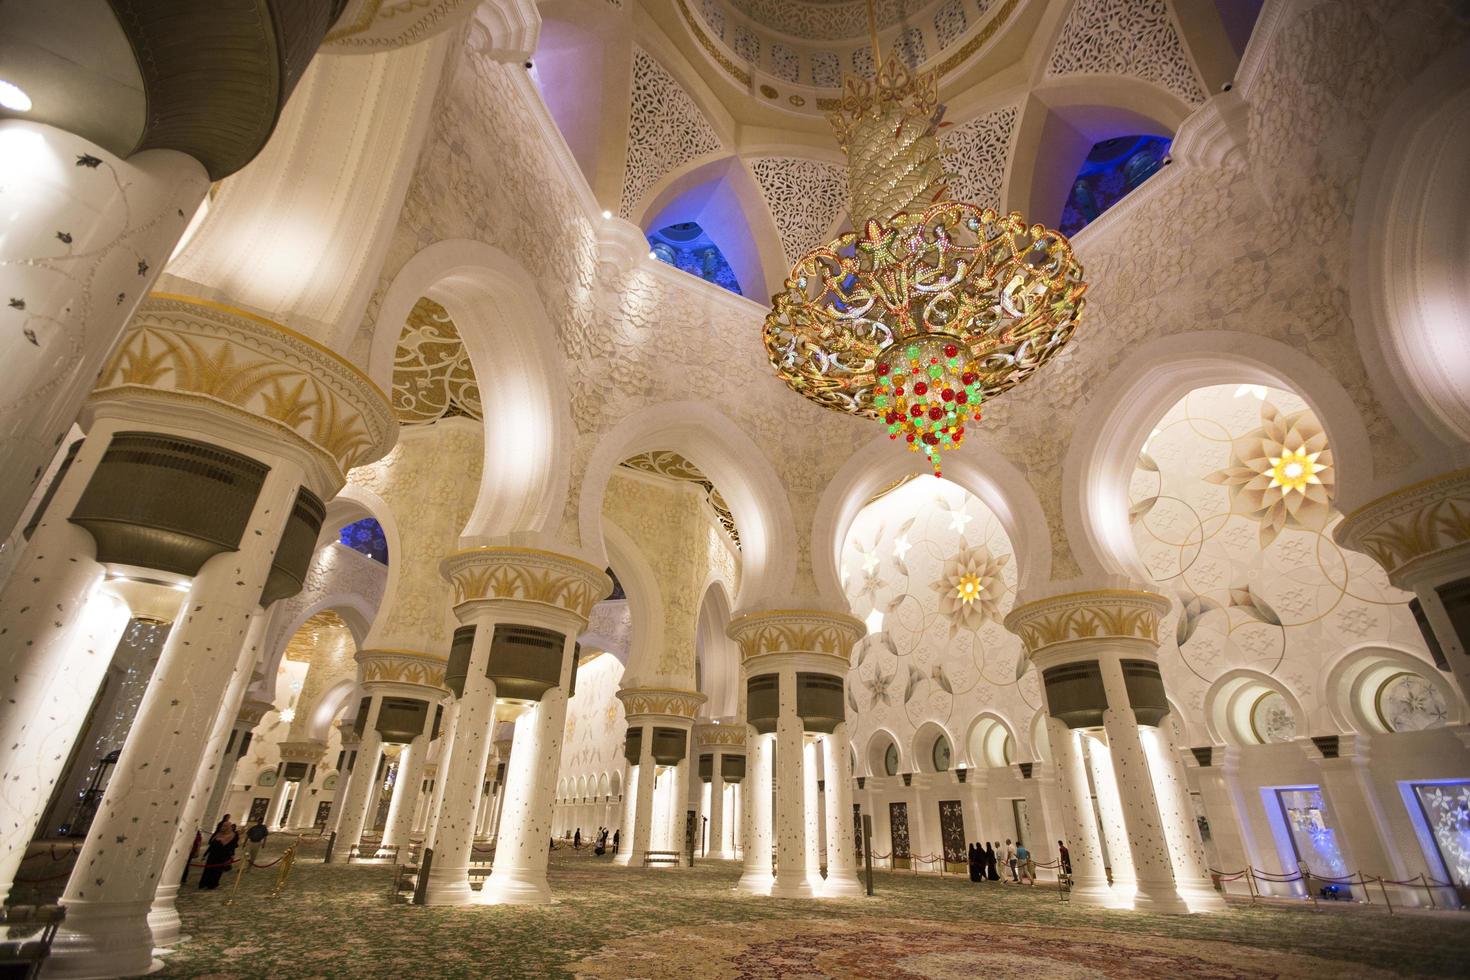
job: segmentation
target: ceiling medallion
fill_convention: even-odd
[[[1038,224],[1028,226],[1021,215],[946,199],[946,183],[937,136],[945,107],[937,101],[937,74],[914,75],[898,58],[879,59],[874,81],[846,76],[840,110],[828,117],[848,158],[852,230],[801,257],[794,265],[763,325],[763,341],[778,376],[794,391],[832,410],[885,421],[891,439],[903,439],[912,451],[924,451],[939,476],[941,453],[961,445],[967,423],[980,421],[982,402],[1020,383],[1067,344],[1075,330],[1087,285],[1066,236]]]

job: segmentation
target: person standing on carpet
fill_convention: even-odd
[[[1072,873],[1069,850],[1061,840],[1057,840],[1060,866],[1063,873],[1069,875]]]
[[[620,829],[613,833],[613,853],[617,854],[620,844]]]
[[[581,837],[580,826],[575,831],[573,843],[574,849],[580,850],[581,844]]]
[[[268,835],[268,831],[264,824],[263,819],[258,819],[246,832],[245,857],[247,861],[246,872],[256,861]]]
[[[985,853],[986,877],[991,881],[995,881],[999,880],[999,876],[997,872],[997,856],[995,848],[999,846],[999,842],[995,842],[986,844]]]
[[[222,822],[223,826],[211,837],[209,845],[205,853],[205,866],[200,877],[199,888],[209,890],[217,888],[221,877],[232,861],[239,842],[239,837],[235,824]]]
[[[1018,839],[1016,843],[1014,867],[1017,873],[1017,884],[1023,879],[1030,885],[1034,886],[1035,882],[1034,875],[1034,862],[1031,857],[1030,851],[1025,847],[1022,841]]]
[[[982,855],[977,844],[972,842],[968,846],[968,866],[970,881],[977,882],[982,881],[983,868]]]
[[[1018,883],[1016,864],[1017,857],[1016,852],[1011,840],[1008,838],[1005,843],[1004,862],[1012,877],[1011,882]]]

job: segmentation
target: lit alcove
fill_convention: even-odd
[[[738,295],[744,295],[737,277],[721,249],[697,221],[683,221],[667,225],[647,235],[652,254],[659,260]]]
[[[388,548],[384,531],[376,519],[367,517],[346,525],[340,529],[338,535],[340,543],[385,565],[389,563]]]
[[[1144,134],[1131,134],[1106,139],[1094,144],[1076,175],[1064,206],[1059,230],[1068,235],[1075,234],[1139,186],[1162,167],[1172,141],[1166,137]]]

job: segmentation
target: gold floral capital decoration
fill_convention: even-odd
[[[207,300],[156,292],[144,299],[91,395],[92,404],[137,397],[175,403],[192,401],[207,404],[266,430],[270,438],[293,440],[319,462],[332,495],[344,484],[346,471],[381,458],[391,449],[398,431],[388,398],[364,373],[325,347],[268,319]]]
[[[732,725],[702,724],[696,726],[693,731],[695,745],[699,748],[715,749],[726,753],[745,751],[747,733],[745,725]]]
[[[452,586],[456,611],[464,604],[482,601],[507,600],[542,604],[572,614],[585,626],[593,606],[612,592],[612,582],[604,571],[578,559],[535,549],[508,547],[480,547],[450,553],[441,564],[441,570]]]
[[[795,610],[780,610],[749,613],[732,620],[726,634],[738,644],[743,664],[764,656],[801,654],[833,657],[841,660],[841,670],[845,674],[854,644],[867,632],[866,624],[848,614]]]
[[[1334,539],[1344,547],[1366,553],[1386,571],[1391,584],[1400,588],[1413,588],[1408,582],[1417,567],[1427,559],[1457,559],[1470,564],[1470,467],[1445,474],[1386,495],[1359,508],[1345,518],[1334,531]]]
[[[237,714],[236,724],[243,727],[253,727],[258,724],[266,714],[274,709],[274,705],[266,701],[251,698],[244,701]]]
[[[1027,603],[1012,610],[1004,620],[1005,627],[1020,637],[1026,652],[1032,658],[1059,645],[1104,639],[1136,641],[1151,648],[1159,644],[1159,624],[1171,608],[1170,600],[1156,593],[1127,590],[1099,590],[1063,594]]]
[[[652,688],[632,688],[616,691],[616,696],[623,702],[628,719],[645,716],[660,716],[673,719],[693,719],[701,706],[707,701],[707,696],[696,691]]]
[[[338,721],[335,726],[338,732],[342,748],[355,748],[361,743],[361,736],[355,731],[355,722],[356,718],[355,713],[352,717]]]
[[[280,742],[278,748],[281,760],[288,762],[302,762],[312,764],[319,762],[326,752],[326,744],[320,741],[312,740]]]
[[[366,649],[357,653],[354,658],[359,666],[359,681],[364,684],[385,683],[419,686],[433,689],[432,695],[446,693],[445,674],[448,659],[425,652],[397,649]]]

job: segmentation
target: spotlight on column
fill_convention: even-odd
[[[28,112],[32,107],[32,101],[25,91],[13,83],[0,78],[0,107],[15,112]]]

